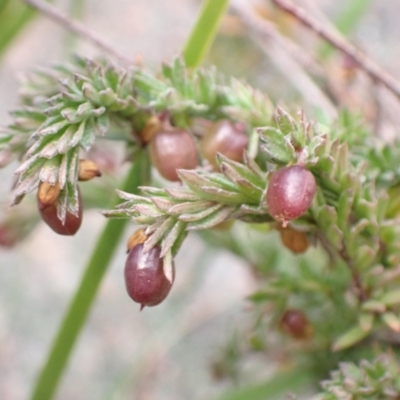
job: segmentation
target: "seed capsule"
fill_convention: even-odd
[[[242,161],[244,151],[248,145],[248,136],[238,125],[226,120],[224,120],[212,125],[200,142],[200,146],[203,157],[208,160],[215,170],[219,170],[219,167],[216,159],[217,153],[221,153],[228,158],[238,162]]]
[[[310,339],[313,333],[313,329],[308,319],[304,313],[300,310],[290,309],[285,311],[280,320],[280,326],[283,331],[295,339],[303,340],[306,339]]]
[[[71,236],[75,234],[79,229],[81,225],[82,219],[82,210],[83,210],[81,197],[78,187],[78,198],[79,210],[77,216],[67,211],[66,218],[64,224],[62,222],[58,217],[57,212],[58,201],[57,200],[44,208],[38,199],[39,212],[43,220],[52,230],[61,235]]]
[[[92,179],[96,177],[100,177],[102,175],[101,172],[98,167],[97,164],[90,160],[84,159],[80,159],[79,164],[78,177],[79,181],[87,181]]]
[[[285,228],[280,227],[279,231],[282,242],[286,248],[290,249],[292,252],[297,254],[305,252],[309,248],[309,244],[307,236],[305,233],[294,229],[289,226]]]
[[[164,178],[171,181],[181,181],[176,171],[178,169],[194,169],[198,165],[197,152],[196,146],[192,136],[188,131],[177,128],[166,128],[156,134],[149,145],[151,159],[153,164]]]
[[[290,220],[298,218],[307,211],[313,200],[316,190],[316,182],[312,173],[300,165],[291,166],[283,168],[273,173],[269,182],[266,196],[268,211],[273,218],[283,222],[284,228]]]
[[[125,282],[127,291],[130,297],[136,302],[141,304],[141,309],[146,306],[155,306],[162,302],[167,296],[172,286],[175,275],[174,261],[170,266],[165,265],[164,259],[160,258],[160,254],[161,250],[159,246],[156,246],[146,253],[143,252],[144,244],[138,244],[130,250],[125,267]]]
[[[48,182],[44,182],[42,181],[39,186],[38,192],[37,196],[39,209],[42,209],[47,207],[51,205],[55,202],[56,202],[60,193],[60,187],[58,183],[54,185],[50,185]]]

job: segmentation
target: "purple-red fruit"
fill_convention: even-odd
[[[155,306],[162,302],[168,295],[174,281],[175,273],[174,263],[169,267],[164,263],[164,259],[159,257],[161,250],[159,246],[154,247],[146,253],[143,252],[144,244],[138,244],[130,250],[125,267],[125,282],[127,291],[130,297],[136,302],[141,304],[141,309],[146,306]]]
[[[43,205],[38,198],[38,202],[39,212],[43,220],[52,230],[61,235],[71,236],[75,234],[79,229],[81,225],[82,219],[82,210],[83,210],[81,197],[80,192],[78,187],[78,204],[79,206],[78,215],[75,215],[67,210],[66,218],[64,223],[58,218],[57,211],[58,201],[56,200],[51,204],[43,206]]]
[[[217,153],[221,153],[228,158],[238,162],[242,161],[244,151],[248,145],[248,135],[238,125],[226,120],[223,120],[212,125],[202,139],[200,143],[202,155],[217,171],[219,167],[216,159]]]
[[[182,129],[170,127],[172,128],[165,128],[154,136],[149,145],[151,159],[154,166],[165,179],[172,181],[181,181],[176,170],[179,169],[192,169],[196,168],[198,164],[197,151],[193,136],[187,131]]]
[[[276,220],[283,222],[283,226],[286,226],[289,221],[299,217],[307,211],[313,200],[316,190],[316,182],[313,174],[302,166],[298,165],[283,168],[273,173],[269,182],[266,196],[268,211],[271,216]]]

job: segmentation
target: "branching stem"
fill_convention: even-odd
[[[272,0],[279,8],[291,15],[304,25],[306,26],[316,33],[323,39],[339,50],[352,60],[355,64],[369,75],[373,81],[382,83],[388,90],[393,92],[396,96],[400,98],[400,82],[390,75],[358,49],[347,41],[339,32],[329,29],[325,27],[312,17],[303,9],[295,5],[291,2],[287,0]]]
[[[22,0],[27,4],[33,7],[39,11],[44,15],[62,26],[68,30],[82,37],[91,42],[96,46],[113,56],[124,64],[131,65],[133,60],[116,50],[112,44],[108,42],[103,38],[100,37],[95,33],[77,21],[60,12],[57,8],[41,0]]]

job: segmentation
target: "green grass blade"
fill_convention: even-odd
[[[183,51],[184,59],[187,67],[192,68],[199,66],[206,56],[214,40],[221,20],[229,4],[229,0],[205,0],[196,23],[187,41]]]
[[[99,238],[91,257],[87,265],[82,279],[73,299],[70,304],[45,364],[39,376],[31,397],[32,400],[48,400],[52,399],[65,369],[76,341],[87,319],[90,309],[106,271],[118,246],[128,220],[109,219]],[[145,184],[144,174],[148,171],[146,154],[142,154],[133,165],[122,188],[123,191],[132,192],[137,192],[139,186]],[[118,204],[118,199],[115,194],[113,205]]]
[[[16,1],[12,1],[5,4],[1,11],[0,18],[0,55],[2,55],[13,40],[32,18],[36,12],[31,8],[27,7],[27,6]]]

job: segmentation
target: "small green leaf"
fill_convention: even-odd
[[[290,134],[297,129],[297,123],[282,107],[278,106],[275,111],[274,114],[274,118],[277,124],[279,129],[282,133],[285,136]]]
[[[382,295],[379,299],[380,302],[387,306],[391,306],[395,305],[400,304],[400,290],[396,289],[387,292]]]
[[[261,140],[266,143],[260,147],[267,155],[270,161],[277,163],[286,165],[295,159],[295,149],[287,138],[283,135],[281,131],[273,127],[268,127],[264,128],[258,128],[257,131],[259,133]]]
[[[224,207],[206,217],[200,220],[194,222],[190,222],[187,226],[187,231],[193,230],[197,230],[208,229],[228,219],[234,210],[234,207]]]
[[[389,328],[397,333],[399,333],[400,331],[400,319],[397,315],[392,312],[387,312],[383,314],[382,313],[381,317],[383,321]]]
[[[373,299],[365,302],[361,305],[362,310],[373,312],[382,313],[386,311],[386,308],[384,304],[380,301],[378,301]]]
[[[173,205],[169,210],[168,208],[168,214],[173,215],[188,214],[200,212],[210,208],[211,207],[215,205],[215,203],[210,201],[204,200],[201,200],[197,201],[185,202]]]
[[[359,316],[359,325],[364,332],[370,332],[372,329],[374,321],[374,314],[370,313],[362,312]]]
[[[346,332],[342,335],[333,343],[332,348],[332,352],[340,351],[350,347],[356,344],[368,336],[368,332],[363,330],[359,325],[353,327]]]
[[[316,218],[318,226],[325,234],[329,241],[338,249],[342,249],[343,234],[337,225],[337,213],[334,207],[327,205],[319,207],[316,214]]]
[[[212,203],[212,205],[206,208],[202,208],[201,210],[183,213],[178,216],[179,220],[187,222],[194,222],[203,219],[221,209],[225,206],[224,205]]]

